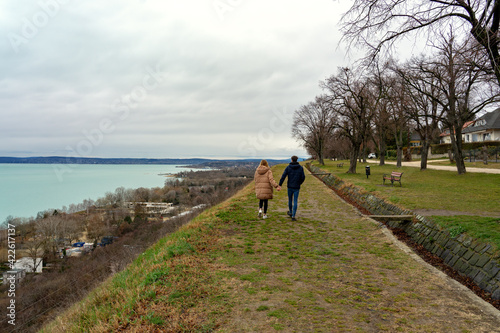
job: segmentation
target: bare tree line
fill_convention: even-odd
[[[437,34],[433,46],[434,54],[416,56],[402,63],[390,57],[383,61],[378,54],[356,67],[348,68],[339,68],[338,72],[319,84],[325,93],[295,111],[292,127],[292,135],[303,143],[304,147],[323,164],[325,153],[331,154],[334,150],[324,144],[345,146],[345,139],[348,143],[350,165],[348,173],[356,173],[356,163],[357,159],[366,157],[369,143],[373,144],[379,154],[381,166],[385,163],[384,159],[388,138],[395,142],[397,153],[397,165],[402,166],[404,135],[411,131],[419,133],[422,143],[421,156],[421,169],[426,169],[428,152],[431,142],[436,141],[439,132],[447,128],[450,132],[453,154],[459,175],[466,172],[462,150],[462,129],[465,123],[472,120],[486,108],[499,101],[500,93],[500,86],[496,80],[491,66],[491,60],[480,45],[475,40],[462,40],[456,37],[456,32],[450,27],[449,32]],[[366,1],[376,3],[379,1]]]

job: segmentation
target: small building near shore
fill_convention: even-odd
[[[17,260],[16,261],[13,267],[15,269],[23,269],[28,273],[42,273],[43,263],[43,259],[41,258],[24,257]]]

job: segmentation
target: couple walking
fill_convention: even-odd
[[[297,162],[298,158],[297,156],[292,156],[291,159],[292,162],[286,167],[278,184],[274,179],[270,168],[266,160],[262,160],[254,175],[256,196],[259,200],[259,217],[267,218],[268,200],[273,198],[273,187],[280,191],[284,180],[288,177],[287,185],[288,191],[288,203],[289,209],[287,213],[292,219],[292,221],[296,221],[295,215],[296,215],[300,185],[304,182],[305,178],[303,167]]]

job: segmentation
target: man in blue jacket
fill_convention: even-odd
[[[303,167],[297,162],[298,158],[296,155],[291,157],[292,162],[288,165],[284,171],[282,176],[279,182],[279,186],[281,186],[288,175],[287,188],[288,188],[289,210],[287,214],[292,217],[292,221],[296,221],[295,215],[297,210],[298,198],[299,193],[301,184],[305,181],[305,175]],[[293,205],[291,204],[293,199]]]

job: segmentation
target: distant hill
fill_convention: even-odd
[[[136,158],[100,158],[78,157],[47,156],[49,157],[0,157],[0,163],[36,164],[168,164],[196,166],[216,167],[218,166],[227,165],[255,163],[260,162],[260,159],[224,160],[197,158],[192,158],[178,159],[174,158],[158,159]],[[290,160],[267,160],[271,164],[275,164],[288,162]]]

